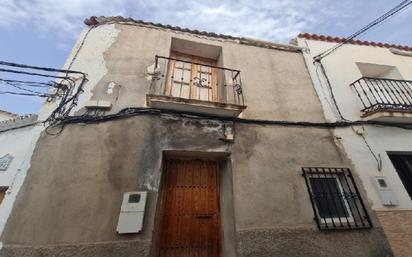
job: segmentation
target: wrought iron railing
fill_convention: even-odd
[[[155,69],[152,77],[152,81],[150,91],[150,95],[167,96],[175,98],[188,99],[198,101],[203,101],[244,106],[244,101],[240,71],[216,66],[161,56],[155,56]]]
[[[350,84],[356,92],[364,108],[360,111],[367,113],[384,110],[395,111],[412,111],[412,81],[389,79],[375,78],[363,77]]]

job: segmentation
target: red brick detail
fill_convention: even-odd
[[[393,211],[376,211],[379,220],[383,228],[384,232],[395,255],[395,257],[412,257],[412,210],[395,210]]]

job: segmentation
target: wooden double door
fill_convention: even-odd
[[[165,180],[162,192],[162,212],[161,214],[158,257],[218,257],[220,252],[220,215],[218,166],[216,162],[199,160],[171,160],[166,162],[165,173]]]
[[[171,59],[169,63],[167,79],[165,90],[165,94],[170,96],[189,99],[216,102],[218,99],[218,91],[217,70],[216,66],[217,64],[216,60],[209,59],[177,52],[171,52]]]

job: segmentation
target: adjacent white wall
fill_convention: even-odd
[[[0,171],[0,186],[4,187],[8,187],[4,198],[0,205],[0,234],[2,233],[13,206],[16,197],[24,181],[27,171],[30,166],[30,160],[40,133],[43,129],[43,125],[39,124],[26,127],[7,131],[0,133],[0,157],[8,154],[14,157],[7,170],[5,171]]]
[[[356,171],[359,175],[368,193],[369,201],[371,201],[374,209],[412,209],[412,202],[388,156],[387,151],[412,151],[412,130],[387,127],[365,126],[366,127],[340,128],[334,130],[335,137],[344,149],[353,163]],[[333,89],[337,104],[344,118],[351,120],[360,120],[362,106],[356,94],[349,85],[363,76],[356,63],[365,63],[395,66],[404,80],[412,80],[412,57],[398,55],[391,53],[389,49],[381,47],[354,45],[348,44],[321,60]],[[319,67],[313,63],[313,57],[336,44],[334,43],[298,38],[298,45],[309,49],[304,54],[306,63],[318,95],[324,108],[326,118],[330,121],[336,121],[339,117],[333,103],[329,89]],[[392,188],[399,203],[396,207],[386,207],[382,205],[373,180],[374,176],[385,176],[389,184]],[[378,170],[377,163],[359,134],[363,134],[375,154],[380,155],[382,162],[382,170]]]

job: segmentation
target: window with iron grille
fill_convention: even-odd
[[[410,197],[412,198],[412,155],[410,154],[388,154],[402,182]]]
[[[353,177],[349,168],[344,168],[308,167],[303,167],[302,169],[315,216],[315,219],[320,230],[345,229],[371,228],[372,224]]]

